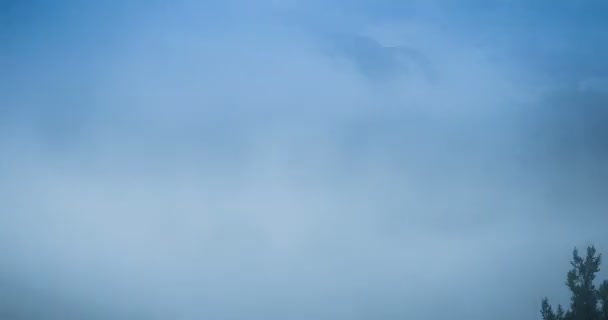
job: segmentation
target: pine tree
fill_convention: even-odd
[[[604,280],[604,281],[600,287],[598,292],[599,294],[599,299],[601,303],[601,319],[604,320],[608,320],[608,280]]]
[[[553,312],[552,307],[549,303],[547,298],[542,299],[541,314],[544,320],[557,320],[557,315]]]
[[[596,288],[594,282],[597,273],[600,269],[601,259],[601,254],[597,254],[595,247],[591,246],[587,248],[586,256],[584,258],[580,256],[577,249],[574,249],[571,263],[572,269],[568,272],[566,285],[570,289],[571,293],[570,309],[566,311],[559,304],[556,312],[554,312],[547,298],[543,299],[541,307],[541,315],[544,320],[608,320],[608,281],[604,281],[600,287]]]
[[[592,246],[587,249],[587,256],[583,259],[575,248],[573,254],[573,260],[571,263],[573,269],[568,272],[567,281],[567,285],[572,293],[571,304],[572,320],[599,320],[598,301],[598,294],[593,282],[598,271],[601,260],[601,255],[596,255],[596,249]]]
[[[557,320],[561,320],[565,319],[565,313],[561,305],[562,304],[560,304],[557,309],[556,318]]]

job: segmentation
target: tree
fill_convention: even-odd
[[[597,253],[595,247],[591,246],[587,248],[586,256],[584,258],[580,256],[576,247],[573,252],[573,257],[571,262],[572,268],[567,274],[567,279],[566,284],[571,293],[570,306],[569,310],[565,311],[559,304],[555,313],[547,298],[543,299],[541,307],[541,313],[543,320],[608,320],[608,280],[604,281],[597,289],[594,283],[597,274],[600,270],[601,258],[601,254]]]
[[[602,284],[599,289],[599,299],[601,303],[601,316],[602,320],[608,320],[608,280],[604,280]]]

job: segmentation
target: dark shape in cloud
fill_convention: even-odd
[[[370,37],[361,35],[351,35],[343,34],[328,38],[331,43],[330,55],[346,59],[355,64],[357,69],[363,74],[371,79],[380,81],[393,80],[401,76],[418,76],[422,75],[423,79],[430,82],[436,81],[437,77],[428,58],[420,51],[410,47],[404,46],[384,46],[376,40]]]

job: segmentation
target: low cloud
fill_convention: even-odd
[[[0,305],[5,314],[26,319],[43,318],[307,319],[430,318],[449,316],[480,318],[498,314],[504,318],[537,317],[540,298],[549,295],[564,299],[562,284],[572,246],[596,243],[600,250],[608,245],[603,236],[607,204],[600,192],[606,188],[603,131],[591,121],[605,116],[600,109],[572,107],[582,101],[602,104],[604,97],[580,91],[556,110],[552,99],[576,90],[577,80],[546,80],[545,73],[523,63],[498,41],[472,42],[465,28],[448,29],[449,5],[412,5],[415,10],[399,19],[390,18],[381,6],[365,11],[371,4],[361,1],[342,14],[332,13],[340,5],[277,1],[242,7],[240,2],[119,7],[111,25],[99,16],[109,9],[99,5],[58,4],[39,16],[35,25],[57,28],[46,41],[28,28],[33,22],[16,25],[4,62],[12,66],[2,83],[10,80],[12,90],[5,90],[0,111],[1,149],[0,241],[2,294],[7,297]],[[204,9],[218,14],[205,20]],[[15,18],[33,13],[16,10]],[[334,15],[344,18],[331,24]]]

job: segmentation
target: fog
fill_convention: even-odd
[[[565,276],[572,248],[593,244],[608,254],[608,128],[608,82],[606,5],[600,1],[458,1],[265,1],[143,1],[90,3],[67,1],[3,1],[0,10],[0,314],[7,319],[403,319],[469,318],[540,319],[540,301],[545,295],[566,304]]]

